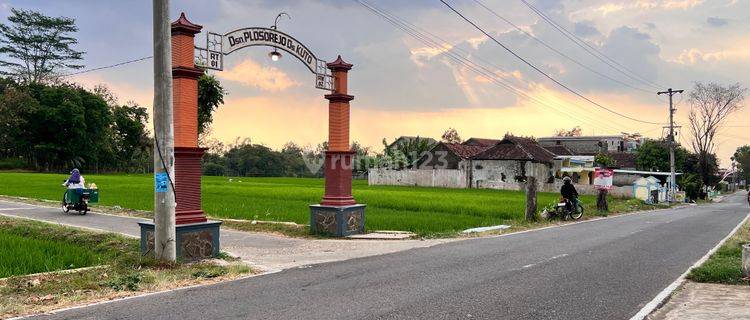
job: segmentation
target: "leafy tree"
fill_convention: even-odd
[[[224,98],[226,92],[219,81],[214,76],[205,74],[198,79],[198,131],[199,135],[203,135],[209,131],[213,119],[212,114],[220,105],[224,104]]]
[[[134,104],[132,105],[115,106],[112,108],[113,120],[113,147],[116,159],[115,168],[124,169],[131,169],[142,168],[144,164],[150,163],[149,161],[152,148],[151,139],[148,134],[146,127],[148,120],[147,109]]]
[[[668,143],[664,140],[645,140],[637,150],[636,161],[636,168],[640,170],[666,172],[670,171],[670,159]],[[685,166],[689,152],[683,147],[678,145],[675,149],[675,166],[677,171],[682,172],[686,172],[686,168]]]
[[[741,176],[746,182],[750,181],[750,145],[745,145],[737,148],[735,154],[734,152],[734,157],[735,161],[739,164],[739,168],[741,172]]]
[[[396,169],[409,168],[415,165],[421,157],[435,146],[435,143],[428,139],[417,137],[417,138],[405,140],[390,148],[385,137],[382,141],[384,148],[384,153],[381,160],[378,161],[380,166],[385,166]]]
[[[452,128],[449,128],[449,129],[445,131],[441,137],[441,141],[447,143],[460,143],[463,141],[462,140],[458,133],[456,129]]]
[[[75,62],[82,59],[83,53],[72,48],[78,41],[70,34],[78,31],[74,19],[63,17],[50,17],[34,11],[11,8],[11,14],[8,18],[9,24],[0,24],[0,51],[5,57],[0,60],[0,65],[5,70],[0,70],[0,74],[11,76],[21,82],[26,83],[35,83],[50,79],[58,71],[62,69],[79,69],[83,67]]]
[[[604,153],[600,153],[595,156],[594,162],[599,165],[603,167],[611,167],[616,165],[616,162],[612,155]]]

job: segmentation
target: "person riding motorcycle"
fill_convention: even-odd
[[[84,178],[80,173],[80,171],[76,168],[74,168],[71,172],[71,174],[69,178],[63,183],[63,186],[67,187],[69,189],[83,189],[85,185],[85,182]]]
[[[560,191],[562,197],[569,200],[568,205],[568,209],[572,210],[578,206],[578,193],[572,182],[571,178],[567,176],[563,178],[563,185]]]

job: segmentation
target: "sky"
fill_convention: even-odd
[[[662,125],[639,122],[666,123],[668,114],[667,98],[655,92],[669,88],[690,90],[695,81],[750,85],[750,0],[526,0],[572,35],[565,36],[519,0],[452,0],[447,2],[494,37],[499,42],[553,78],[599,105],[594,105],[546,78],[477,30],[437,0],[361,0],[401,19],[433,40],[419,41],[353,0],[214,0],[171,0],[171,15],[174,21],[183,11],[192,22],[202,25],[204,30],[223,34],[242,27],[269,27],[279,12],[287,12],[292,19],[281,18],[279,29],[301,41],[319,58],[330,62],[339,55],[354,66],[349,75],[349,92],[356,97],[351,104],[351,139],[378,151],[382,149],[381,141],[404,135],[438,137],[451,126],[463,137],[501,138],[505,133],[539,137],[552,135],[557,129],[580,126],[586,134],[639,133],[656,139],[663,135]],[[322,90],[314,88],[314,76],[302,63],[288,55],[276,63],[267,58],[267,47],[249,47],[225,56],[224,71],[211,71],[227,89],[226,103],[215,114],[211,137],[229,144],[237,138],[250,138],[252,142],[278,149],[289,141],[313,147],[327,138],[327,101]],[[0,2],[0,19],[5,20],[12,7],[37,10],[48,15],[74,17],[79,29],[77,50],[85,51],[85,68],[94,68],[152,55],[152,1],[25,0]],[[117,95],[121,103],[134,102],[151,109],[153,98],[153,65],[151,59],[114,68],[77,75],[69,79],[88,87],[105,84]],[[737,146],[750,143],[750,105],[733,116],[717,138],[717,153],[724,167]],[[677,125],[688,125],[688,95],[675,95]],[[690,144],[687,126],[679,137],[680,143]],[[196,36],[196,43],[205,43],[205,32]],[[585,40],[586,45],[578,45],[568,38]],[[603,53],[606,58],[598,58],[586,51]],[[615,115],[604,107],[626,116]]]

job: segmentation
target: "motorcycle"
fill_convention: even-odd
[[[556,205],[553,211],[549,212],[549,218],[551,219],[557,217],[563,220],[567,220],[568,216],[569,217],[574,220],[580,219],[583,215],[584,211],[583,207],[580,202],[576,202],[576,205],[574,206],[572,201],[566,198],[561,198]]]
[[[63,195],[61,204],[61,208],[64,213],[69,213],[72,209],[82,215],[86,215],[89,210],[89,203],[98,203],[99,194],[98,189],[80,189],[67,189]]]

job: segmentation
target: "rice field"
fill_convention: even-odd
[[[457,189],[395,186],[368,186],[367,181],[355,180],[353,184],[354,197],[360,203],[366,204],[366,227],[371,230],[407,230],[423,235],[453,233],[469,228],[517,222],[523,220],[524,202],[524,193],[515,191],[475,189]],[[203,177],[203,208],[210,217],[255,220],[290,221],[302,224],[309,223],[309,204],[319,203],[324,191],[324,179],[288,178]],[[100,205],[145,210],[153,210],[153,175],[88,175],[84,173],[87,183],[95,182],[100,190]],[[0,179],[10,182],[0,185],[0,194],[33,198],[57,200],[61,198],[64,190],[60,184],[67,176],[55,174],[23,173],[0,173]],[[550,193],[540,193],[538,204],[542,207],[557,200],[559,195]],[[581,199],[587,204],[594,205],[594,197],[585,196]]]
[[[65,242],[30,237],[0,228],[0,278],[45,272],[85,267],[100,264],[100,257],[83,246]]]

